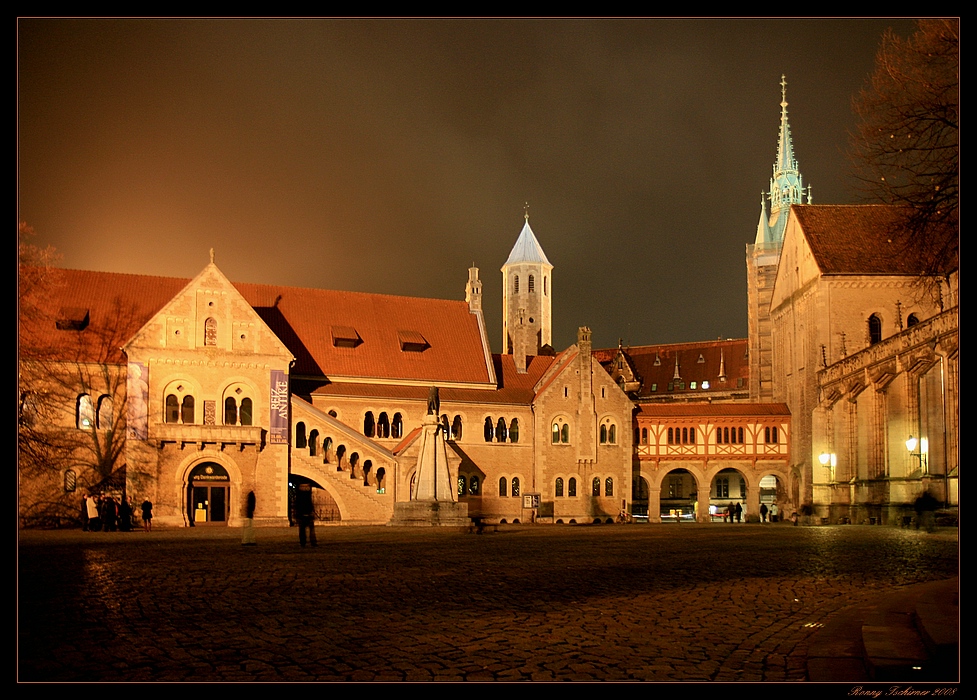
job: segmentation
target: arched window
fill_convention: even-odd
[[[648,444],[648,435],[647,428],[642,428],[641,431],[641,443],[644,444]]]
[[[328,463],[330,461],[332,452],[332,446],[333,442],[331,437],[327,437],[323,443],[323,459],[324,463]]]
[[[689,443],[694,445],[695,443],[696,445],[696,430],[693,426],[693,428],[689,428]]]
[[[449,427],[447,415],[442,414],[440,420],[440,426],[444,439],[448,439],[450,435],[450,427]]]
[[[381,412],[377,422],[377,438],[390,438],[390,424],[388,416],[386,412]]]
[[[470,476],[469,489],[469,493],[474,496],[478,496],[480,493],[480,483],[479,479],[477,475]]]
[[[451,428],[451,436],[453,440],[458,441],[462,439],[463,430],[462,419],[460,415],[456,415],[453,420]]]
[[[530,274],[528,280],[528,287],[529,293],[535,293],[535,280],[534,275]]]
[[[548,287],[547,282],[548,278],[544,274],[543,283],[543,293],[545,297],[548,293]]]
[[[599,477],[594,477],[592,481],[592,496],[596,497],[600,497],[600,490],[601,482]]]
[[[610,424],[608,431],[608,440],[609,444],[616,444],[616,424]]]
[[[462,475],[459,475],[458,480],[458,496],[462,496],[466,495],[467,490],[466,477]]]
[[[345,445],[339,445],[336,450],[337,471],[341,471],[344,467],[344,458],[346,453],[346,449]]]
[[[869,340],[870,344],[875,344],[881,342],[882,338],[882,322],[880,317],[876,314],[872,314],[868,320]]]
[[[314,458],[317,454],[317,449],[319,434],[318,430],[314,429],[309,433],[308,441],[309,455]]]
[[[511,493],[512,497],[520,497],[520,481],[518,477],[513,477],[511,480]]]
[[[499,497],[506,497],[508,494],[508,483],[506,477],[501,477],[499,480]]]
[[[507,433],[506,422],[501,416],[498,420],[496,428],[496,438],[497,442],[506,442],[508,436]]]
[[[554,422],[552,430],[552,443],[557,445],[560,441],[560,425]]]
[[[99,398],[96,419],[96,427],[103,430],[112,428],[113,412],[113,401],[110,395],[103,395]]]
[[[682,444],[688,444],[688,430],[685,426],[682,429]]]
[[[224,417],[223,419],[224,425],[237,425],[237,409],[236,400],[232,397],[226,397],[224,404]]]
[[[494,426],[491,417],[486,417],[484,424],[484,438],[485,442],[492,442],[494,437]]]
[[[519,439],[519,426],[518,419],[513,418],[509,426],[509,439],[511,443],[518,443]]]
[[[242,398],[240,404],[240,424],[243,426],[253,426],[253,403],[251,398]]]
[[[374,437],[376,424],[372,411],[367,411],[364,418],[364,426],[363,431],[365,436],[370,438]]]
[[[193,395],[187,395],[183,397],[181,409],[181,419],[184,424],[194,424],[195,420],[195,403]]]
[[[557,477],[555,484],[555,497],[564,497],[564,481],[562,477]]]
[[[65,470],[63,485],[65,493],[70,493],[75,491],[77,487],[77,473],[71,469]]]
[[[393,419],[391,427],[391,434],[393,438],[398,439],[403,436],[403,420],[400,413],[395,413]]]
[[[91,397],[87,394],[82,394],[77,398],[76,409],[76,427],[80,429],[90,429],[95,428],[95,412]]]
[[[571,477],[568,481],[568,497],[576,497],[576,477]]]
[[[907,318],[906,326],[909,328],[913,327],[919,324],[919,318],[915,313],[911,313]]]
[[[561,428],[560,438],[562,444],[567,444],[570,442],[569,437],[570,439],[569,424],[563,424]]]
[[[599,437],[600,444],[606,444],[608,436],[607,426],[603,424],[600,427],[600,433],[599,431],[600,439]]]
[[[671,445],[674,444],[674,437],[673,428],[669,427],[667,431],[667,444]]]
[[[613,480],[610,476],[605,479],[605,496],[609,497],[614,495],[613,484]]]
[[[514,293],[518,294],[519,292],[519,276],[515,274],[514,279]]]
[[[306,426],[304,422],[300,422],[296,424],[295,433],[295,447],[299,449],[305,449],[307,446],[307,441]]]
[[[179,419],[180,411],[177,396],[173,394],[166,395],[165,404],[165,414],[164,418],[166,423],[179,423]]]
[[[217,346],[217,320],[211,317],[205,320],[204,337],[204,346]]]

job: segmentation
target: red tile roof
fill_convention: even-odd
[[[790,417],[790,411],[785,403],[758,404],[752,403],[732,403],[728,402],[714,403],[640,404],[635,415],[637,419],[716,417]]]
[[[312,376],[361,377],[440,383],[488,383],[490,378],[477,321],[466,302],[242,283],[235,283],[235,287],[296,357],[293,374]],[[60,281],[41,301],[42,319],[22,323],[22,348],[57,347],[60,354],[70,350],[79,360],[124,362],[120,347],[189,282],[185,279],[75,270],[59,270]],[[84,331],[58,331],[54,325],[60,309],[68,307],[89,309],[90,321]],[[403,351],[398,332],[406,330],[422,336],[429,347]],[[354,330],[361,341],[354,347],[336,347],[333,337],[338,327],[340,333]]]
[[[902,223],[906,215],[906,208],[888,205],[792,205],[791,214],[800,224],[820,270],[825,274],[917,275],[920,271],[919,256],[913,252],[916,241],[908,236]]]
[[[691,395],[702,395],[704,399],[712,392],[749,391],[749,376],[748,339],[729,339],[722,340],[675,344],[632,346],[623,349],[641,380],[641,387],[637,394],[639,400],[643,397],[681,396],[686,399]],[[610,365],[617,356],[618,348],[594,350],[594,357],[611,373]],[[678,361],[680,380],[674,380],[676,357]],[[708,390],[701,389],[703,380],[711,384]],[[725,382],[720,379],[721,363],[725,373]],[[697,389],[691,389],[692,382],[696,383]],[[670,392],[669,384],[673,385]]]
[[[513,405],[530,405],[535,395],[533,388],[540,378],[552,364],[555,358],[551,356],[543,356],[528,358],[527,374],[519,374],[516,370],[512,355],[497,355],[493,356],[496,374],[500,381],[498,386],[489,386],[485,389],[440,388],[439,394],[442,404],[463,403],[491,403]],[[428,387],[384,384],[370,384],[347,382],[334,382],[306,388],[300,380],[293,383],[293,389],[301,393],[307,391],[314,396],[326,396],[387,399],[403,399],[426,403],[428,396]]]

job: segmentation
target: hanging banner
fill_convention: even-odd
[[[272,370],[270,374],[270,395],[269,444],[288,444],[289,438],[289,417],[288,413],[289,405],[288,378],[286,372],[279,370]]]
[[[149,406],[148,399],[149,390],[148,379],[148,368],[144,363],[129,362],[127,372],[127,409],[126,413],[127,425],[127,438],[137,440],[146,440],[148,436],[148,410]]]

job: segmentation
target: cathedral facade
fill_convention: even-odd
[[[792,418],[791,448],[792,502],[802,513],[819,521],[899,524],[911,516],[913,502],[926,491],[948,509],[956,508],[959,461],[958,272],[945,279],[923,277],[913,250],[921,242],[909,240],[902,225],[905,213],[898,207],[883,205],[814,205],[802,186],[787,119],[785,86],[783,82],[780,137],[770,192],[763,204],[755,241],[747,249],[750,376],[750,399],[759,402],[773,400],[787,405]]]

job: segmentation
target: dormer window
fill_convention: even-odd
[[[422,352],[430,347],[430,345],[421,333],[414,331],[398,330],[398,340],[402,351],[407,352]]]
[[[363,341],[354,327],[340,326],[335,325],[331,327],[332,342],[334,347],[355,348]]]
[[[89,324],[90,320],[89,309],[77,307],[62,307],[59,311],[56,320],[56,327],[60,330],[67,330],[80,331],[85,329]]]

